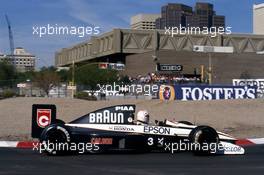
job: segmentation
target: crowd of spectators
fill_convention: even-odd
[[[189,84],[200,83],[201,81],[199,77],[200,76],[186,76],[179,74],[178,75],[172,74],[161,74],[149,73],[149,74],[142,76],[144,75],[140,75],[135,78],[131,78],[130,76],[130,80],[134,83],[152,84]]]

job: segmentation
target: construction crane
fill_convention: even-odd
[[[5,15],[6,21],[7,21],[9,36],[10,50],[10,56],[13,57],[14,53],[14,41],[12,32],[11,25],[10,21],[7,15]]]

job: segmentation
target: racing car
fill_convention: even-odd
[[[64,154],[70,152],[77,152],[81,145],[86,148],[82,153],[97,153],[130,151],[141,152],[165,152],[192,151],[195,155],[224,154],[245,154],[245,149],[235,144],[236,138],[224,133],[217,131],[213,128],[205,125],[197,126],[187,121],[171,121],[167,120],[150,123],[149,111],[143,110],[138,111],[135,118],[136,107],[134,104],[118,105],[104,108],[91,112],[72,121],[67,123],[57,118],[55,105],[45,104],[34,104],[32,107],[32,137],[39,139],[40,147],[42,147],[45,153],[52,155]],[[182,145],[185,149],[181,150]]]

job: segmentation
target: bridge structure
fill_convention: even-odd
[[[71,65],[73,62],[78,63],[92,62],[96,60],[100,60],[102,58],[110,58],[118,55],[124,57],[127,55],[145,53],[155,51],[169,51],[180,52],[184,51],[189,52],[193,52],[193,45],[212,46],[230,46],[234,48],[234,54],[251,53],[256,53],[264,50],[264,35],[242,34],[225,34],[213,36],[200,34],[200,35],[192,34],[194,35],[188,34],[183,35],[179,34],[173,36],[165,33],[165,30],[142,30],[120,29],[114,29],[111,31],[98,36],[93,36],[89,41],[83,42],[68,48],[64,48],[55,53],[55,63],[56,67],[62,67]]]

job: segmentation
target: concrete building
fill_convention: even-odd
[[[212,54],[212,65],[213,75],[212,83],[232,84],[232,79],[239,78],[246,73],[253,78],[264,78],[264,70],[263,72],[264,62],[263,55],[257,54],[264,50],[264,35],[240,34],[229,34],[218,35],[214,38],[207,35],[189,35],[191,34],[182,35],[178,34],[173,37],[166,35],[164,30],[154,30],[156,31],[145,30],[113,29],[114,30],[93,38],[89,41],[78,44],[71,47],[62,49],[55,54],[55,64],[57,67],[66,66],[70,66],[74,60],[76,66],[84,64],[96,62],[120,62],[125,63],[125,69],[122,73],[131,76],[144,75],[156,71],[156,63],[154,56],[156,55],[160,64],[178,64],[183,66],[182,74],[190,74],[201,73],[200,69],[202,64],[207,70],[209,65],[208,54],[193,52],[194,45],[211,46],[225,46],[234,48],[234,53],[222,53]]]
[[[158,14],[139,14],[137,15],[136,15],[132,17],[131,16],[131,21],[130,23],[131,29],[148,30],[151,30],[156,29],[155,24],[156,19],[160,17],[162,15]]]
[[[156,19],[156,28],[159,29],[163,29],[166,27],[181,27],[179,26],[188,27],[200,27],[202,30],[204,26],[209,28],[214,27],[225,27],[225,18],[224,16],[216,15],[216,13],[214,10],[213,4],[207,3],[198,2],[195,6],[194,11],[192,7],[182,4],[174,3],[170,3],[166,5],[161,8],[161,18]]]
[[[19,47],[14,50],[14,54],[12,55],[0,55],[0,61],[6,61],[15,66],[17,70],[17,71],[22,72],[28,71],[35,70],[35,64],[36,56],[33,55],[25,51],[26,50],[21,47]]]
[[[264,34],[264,3],[256,5],[254,3],[253,7],[253,30],[254,34]]]

